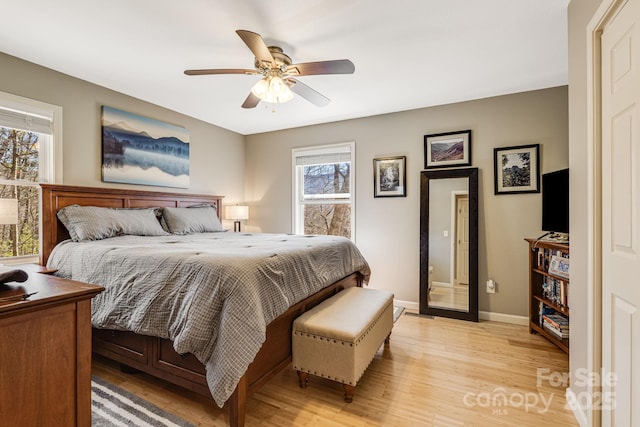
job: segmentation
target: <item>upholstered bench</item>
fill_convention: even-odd
[[[393,293],[376,289],[354,287],[342,291],[303,314],[294,321],[292,337],[293,367],[298,373],[300,387],[305,388],[308,383],[308,373],[339,382],[343,384],[345,402],[351,402],[356,384],[370,363],[383,342],[388,342],[393,324]]]

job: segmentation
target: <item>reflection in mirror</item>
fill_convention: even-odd
[[[477,321],[478,317],[477,301],[478,297],[477,279],[478,183],[478,168],[465,168],[422,172],[421,183],[421,235],[420,239],[421,251],[421,262],[420,313]]]
[[[468,178],[443,178],[429,181],[429,257],[428,262],[431,285],[429,295],[429,306],[468,312],[469,308],[469,296],[468,257],[469,249],[468,234]]]

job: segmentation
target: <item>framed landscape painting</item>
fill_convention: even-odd
[[[494,189],[496,195],[501,194],[536,193],[540,192],[539,155],[539,144],[494,148]]]
[[[374,197],[406,197],[406,156],[399,156],[395,157],[374,158]]]
[[[424,137],[424,141],[425,169],[439,168],[457,166],[471,166],[471,130],[460,131],[426,135]]]
[[[146,117],[109,107],[102,106],[102,181],[111,182],[168,187],[189,188],[189,134],[186,128],[181,127]]]

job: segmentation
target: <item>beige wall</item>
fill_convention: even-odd
[[[112,187],[225,195],[225,202],[243,201],[244,189],[244,136],[140,100],[4,54],[0,53],[0,91],[6,92],[63,107],[64,184],[104,187]],[[110,183],[101,183],[101,135],[100,118],[102,104],[185,127],[190,131],[190,188],[186,190]]]
[[[472,162],[480,169],[479,208],[479,253],[480,310],[523,316],[528,314],[528,298],[527,245],[523,238],[541,235],[541,200],[539,194],[508,195],[495,196],[493,188],[493,147],[541,143],[542,173],[568,167],[567,86],[549,89],[340,122],[246,136],[246,199],[252,206],[252,217],[246,228],[267,232],[291,232],[292,202],[291,148],[349,141],[356,142],[356,242],[372,267],[372,287],[393,290],[398,300],[417,303],[419,292],[419,178],[423,165],[423,136],[427,134],[468,129],[472,129]],[[407,155],[407,198],[373,198],[373,158],[387,155]],[[484,291],[487,278],[497,281],[497,294],[488,295]]]
[[[588,276],[589,263],[587,211],[589,213],[588,184],[587,108],[587,25],[600,4],[600,0],[575,0],[570,3],[568,11],[569,43],[569,141],[570,189],[571,282],[570,304],[571,310],[570,353],[570,368],[573,373],[580,369],[593,370],[589,365],[590,349],[587,325],[590,320]],[[586,386],[571,385],[572,391],[577,394],[587,391]]]

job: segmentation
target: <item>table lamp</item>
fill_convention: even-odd
[[[241,220],[247,220],[249,213],[249,207],[240,205],[234,205],[232,206],[226,206],[225,211],[225,218],[234,221],[234,232],[241,232]]]
[[[18,200],[16,199],[0,198],[0,224],[18,224]]]

